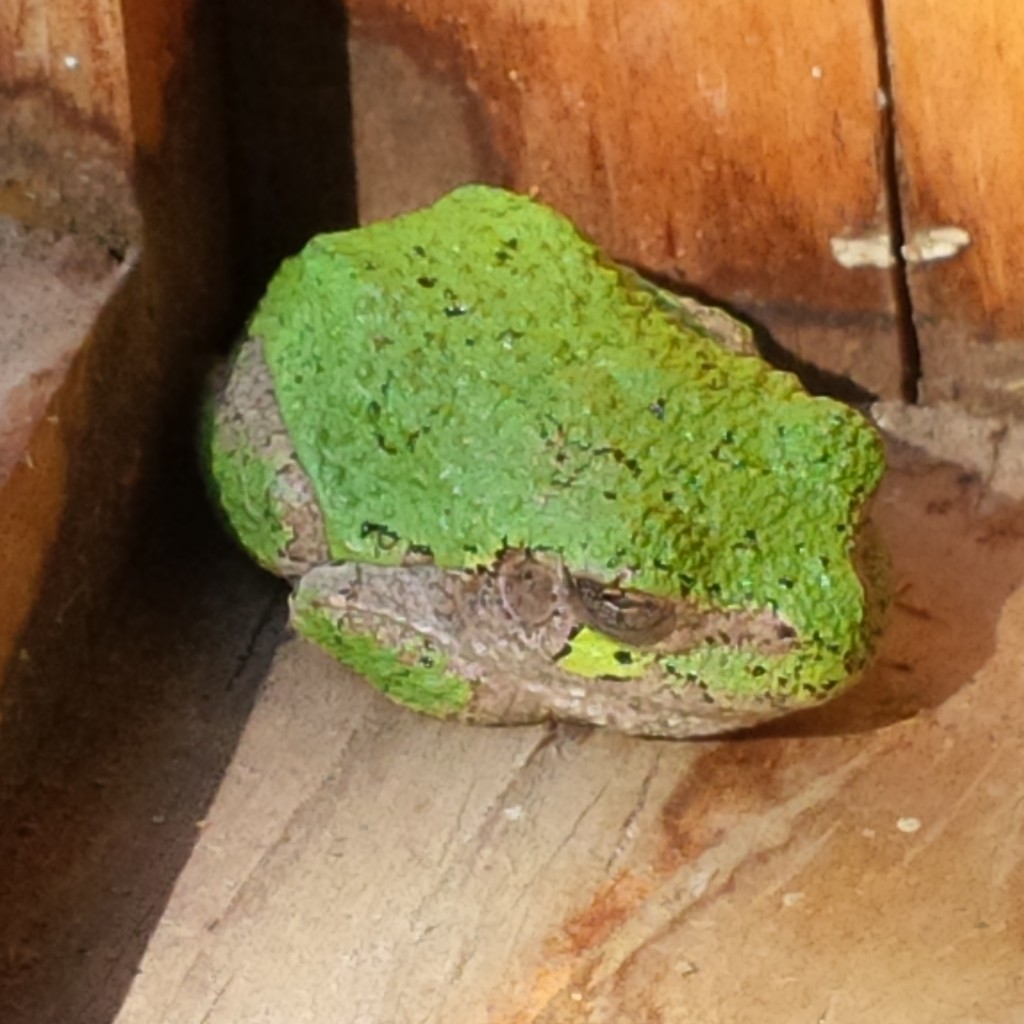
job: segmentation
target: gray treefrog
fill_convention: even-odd
[[[213,489],[234,534],[261,564],[295,582],[290,611],[295,627],[401,704],[429,714],[491,724],[561,719],[599,724],[638,734],[687,737],[744,727],[836,694],[858,676],[870,653],[878,621],[861,526],[884,465],[879,436],[860,414],[831,400],[809,397],[793,378],[756,357],[746,329],[722,313],[673,296],[613,262],[559,213],[529,198],[487,186],[465,186],[424,210],[354,230],[316,237],[274,276],[209,404],[203,446]]]

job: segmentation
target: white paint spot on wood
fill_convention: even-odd
[[[949,259],[956,255],[971,243],[971,235],[964,229],[954,225],[945,225],[926,228],[914,232],[910,239],[902,248],[903,257],[909,263],[915,264]]]
[[[858,236],[841,235],[830,238],[830,246],[834,258],[843,268],[852,269],[867,267],[886,269],[894,265],[895,259],[891,237],[886,230],[879,230]]]

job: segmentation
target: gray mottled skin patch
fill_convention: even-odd
[[[275,468],[273,497],[283,524],[292,537],[276,563],[267,567],[288,578],[296,578],[314,566],[327,562],[330,557],[323,519],[311,480],[299,463],[276,399],[273,380],[265,360],[262,343],[257,339],[250,339],[237,349],[233,363],[224,370],[221,380],[216,383],[216,426],[221,444],[248,448]]]
[[[526,723],[555,718],[606,725],[634,734],[694,736],[755,723],[782,711],[786,703],[760,695],[714,702],[704,689],[651,665],[640,678],[587,678],[560,668],[558,657],[590,615],[576,593],[576,582],[557,561],[522,551],[509,551],[493,571],[446,571],[430,564],[390,567],[351,564],[320,567],[302,578],[295,601],[317,609],[347,630],[372,635],[383,645],[397,649],[423,636],[447,658],[446,670],[472,682],[475,696],[461,718],[482,723]],[[645,649],[661,652],[682,652],[710,638],[781,653],[793,645],[792,632],[768,612],[698,612],[684,602],[663,602],[674,606],[673,627]]]

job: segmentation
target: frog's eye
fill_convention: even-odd
[[[641,592],[605,585],[594,579],[580,576],[572,579],[572,594],[574,599],[574,610],[583,622],[615,640],[635,646],[653,645],[671,634],[676,624],[676,606],[672,600]]]

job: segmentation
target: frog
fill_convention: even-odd
[[[884,549],[870,528],[869,508],[886,465],[879,433],[859,410],[806,391],[795,376],[761,359],[750,328],[723,310],[673,292],[610,256],[565,215],[537,198],[495,186],[470,183],[427,207],[371,224],[315,236],[275,273],[206,401],[202,446],[206,477],[229,530],[259,564],[291,582],[290,619],[294,629],[407,710],[472,724],[583,723],[635,735],[686,739],[735,731],[832,699],[862,677],[877,642],[884,603]]]

